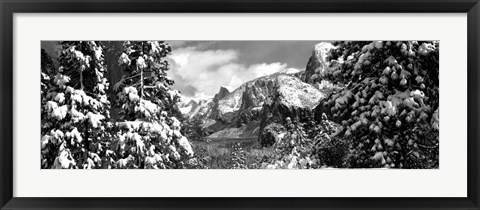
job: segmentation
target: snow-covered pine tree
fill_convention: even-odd
[[[346,86],[343,90],[332,94],[320,104],[320,112],[329,115],[329,119],[341,124],[340,137],[351,141],[351,154],[346,167],[383,167],[406,168],[437,168],[439,164],[438,160],[439,148],[438,134],[439,122],[439,41],[375,41],[373,42],[334,42],[334,47],[327,58],[329,65],[318,78],[332,81]]]
[[[320,140],[311,138],[306,132],[305,128],[305,124],[295,120],[292,121],[290,117],[285,118],[285,125],[286,131],[281,131],[281,137],[273,145],[276,155],[272,160],[266,162],[266,164],[261,164],[268,169],[299,169],[320,168],[319,159],[314,149],[317,147]],[[313,131],[317,133],[317,130]]]
[[[242,148],[240,143],[236,143],[235,145],[234,143],[233,150],[231,156],[231,160],[232,164],[231,169],[248,169],[247,165],[246,164],[246,153],[244,149]]]
[[[178,90],[173,90],[169,87],[175,82],[167,76],[169,65],[165,58],[171,51],[170,46],[164,42],[154,41],[126,41],[124,45],[124,51],[118,60],[126,73],[120,81],[114,85],[114,90],[118,92],[116,104],[122,108],[119,114],[123,122],[117,122],[118,126],[121,130],[118,134],[114,151],[121,158],[117,161],[116,168],[184,168],[187,162],[194,154],[189,140],[181,134],[181,122],[171,115],[180,96]]]
[[[100,157],[104,157],[108,142],[108,124],[110,103],[107,99],[106,91],[108,87],[107,79],[104,77],[105,69],[103,54],[103,49],[99,42],[89,41],[66,41],[59,43],[63,46],[58,59],[60,66],[53,79],[53,84],[42,99],[46,100],[44,107],[46,114],[42,118],[42,126],[51,128],[42,132],[41,144],[42,150],[42,168],[102,168],[102,161]]]
[[[41,110],[42,130],[42,134],[44,134],[49,128],[44,126],[47,125],[43,123],[46,118],[47,114],[48,114],[44,108],[44,107],[48,100],[46,98],[47,93],[50,88],[52,87],[53,83],[53,78],[55,75],[55,68],[52,61],[51,57],[46,52],[44,49],[41,49]]]
[[[48,55],[44,49],[41,49],[41,92],[42,100],[43,102],[47,92],[47,90],[51,87],[52,79],[51,77],[54,76],[55,70],[51,57]]]
[[[47,123],[47,117],[49,114],[45,108],[48,101],[46,98],[48,91],[53,85],[53,78],[55,75],[55,68],[51,58],[45,50],[41,48],[41,134],[40,138],[50,131],[51,127],[51,123]],[[57,156],[58,150],[53,144],[48,144],[48,141],[42,140],[42,150],[41,152],[42,168],[48,168],[52,165],[54,161]]]

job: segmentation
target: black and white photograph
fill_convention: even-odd
[[[257,40],[122,40],[108,41],[50,40],[41,42],[41,102],[40,169],[371,169],[439,169],[439,40],[346,40]]]

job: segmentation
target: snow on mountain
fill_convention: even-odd
[[[211,117],[215,119],[222,119],[220,120],[225,121],[229,122],[233,116],[233,114],[239,110],[242,103],[242,96],[245,89],[245,84],[242,85],[242,86],[218,99],[218,101],[214,107],[213,112]]]
[[[285,76],[279,76],[277,78],[279,86],[277,90],[279,98],[279,102],[286,106],[290,107],[307,108],[311,109],[315,107],[319,103],[320,99],[324,98],[325,96],[324,94],[312,86],[306,83],[301,82],[301,80],[295,77]]]
[[[295,76],[282,73],[275,74],[255,79],[244,84],[218,101],[213,107],[211,118],[216,120],[222,123],[223,128],[209,136],[217,138],[232,136],[245,138],[246,137],[257,137],[262,128],[262,123],[282,122],[285,117],[297,115],[303,116],[300,113],[311,113],[312,110],[324,96],[322,92],[318,90],[311,85],[303,82]],[[276,115],[272,120],[266,120],[265,117],[270,117],[270,115]]]
[[[288,117],[293,121],[299,120],[304,121],[312,120],[314,117],[314,109],[326,95],[323,91],[317,89],[312,85],[302,82],[299,78],[286,75],[278,75],[275,80],[276,84],[273,89],[270,97],[265,101],[261,115],[260,132],[259,138],[261,142],[276,141],[274,140],[264,140],[273,136],[269,132],[268,130],[269,125],[277,124],[284,125]]]
[[[312,84],[316,84],[315,82],[307,83],[309,78],[316,74],[320,73],[325,67],[326,63],[325,59],[327,51],[333,47],[331,43],[323,42],[316,45],[314,50],[305,70],[295,69],[290,69],[270,75],[257,78],[247,82],[235,89],[224,86],[220,87],[219,92],[212,98],[206,99],[192,98],[179,103],[179,108],[186,118],[200,120],[202,128],[206,130],[210,138],[252,138],[261,137],[264,128],[272,123],[278,123],[283,124],[287,117],[304,119],[313,117],[313,110],[325,96],[326,92],[322,89],[315,88]]]
[[[299,73],[305,70],[293,68],[288,68],[286,69],[281,73],[290,74],[294,74]]]
[[[198,97],[200,98],[192,97],[182,96],[180,101],[177,105],[181,113],[186,117],[190,119],[198,115],[205,115],[209,112],[212,99],[211,97]]]
[[[303,82],[312,83],[318,82],[319,76],[320,75],[324,72],[328,65],[328,63],[326,60],[327,55],[330,50],[336,48],[329,42],[321,42],[316,45],[315,46],[313,52],[312,50],[312,55],[309,59],[304,73],[302,77]]]

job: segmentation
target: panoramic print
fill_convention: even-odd
[[[164,41],[41,41],[41,104],[40,169],[335,169],[342,168],[439,169],[439,41],[377,41],[201,41],[168,40]]]

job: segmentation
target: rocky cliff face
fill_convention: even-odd
[[[213,101],[214,103],[218,103],[219,100],[222,99],[228,95],[232,92],[234,91],[231,87],[221,86],[219,92],[214,96]]]
[[[326,60],[329,51],[335,47],[329,42],[321,42],[316,45],[315,46],[313,51],[312,52],[312,56],[310,57],[308,62],[304,73],[301,78],[304,82],[312,84],[320,81],[320,78],[322,74],[326,69],[328,65],[328,63]]]
[[[224,123],[232,123],[232,120],[235,114],[240,108],[241,104],[242,94],[245,89],[244,85],[243,85],[233,91],[228,91],[225,87],[221,87],[219,93],[216,94],[214,98],[214,104],[212,108],[212,113],[209,117],[212,119],[217,120]]]
[[[229,124],[241,125],[255,120],[260,120],[261,115],[265,101],[273,96],[278,91],[275,90],[291,83],[286,84],[287,78],[297,80],[292,83],[302,83],[300,80],[292,76],[284,74],[275,74],[255,79],[242,85],[237,89],[221,98],[213,107],[211,118]]]
[[[266,129],[272,124],[285,124],[286,119],[289,118],[293,121],[300,121],[305,122],[313,119],[314,115],[313,109],[316,107],[325,96],[323,92],[315,88],[312,85],[302,82],[299,78],[283,75],[276,78],[276,84],[270,97],[264,102],[260,126],[260,131],[259,140],[262,142],[272,142],[265,139],[271,136]]]
[[[203,112],[202,118],[203,126],[213,132],[209,137],[216,138],[257,138],[266,126],[272,123],[283,123],[286,117],[295,118],[306,119],[312,116],[312,110],[324,96],[322,92],[310,85],[301,81],[300,79],[293,75],[278,73],[253,80],[248,82],[231,92],[222,87],[216,96],[209,102],[203,102],[209,106],[203,106],[208,111]],[[200,112],[193,111],[199,104],[191,102],[187,104],[179,104],[179,107],[185,115],[198,116]]]
[[[197,99],[196,97],[195,99],[189,98],[182,98],[180,103],[177,104],[178,107],[180,111],[184,116],[185,117],[189,119],[193,119],[195,117],[204,117],[209,115],[211,111],[211,109],[213,105],[212,99],[206,98]]]

